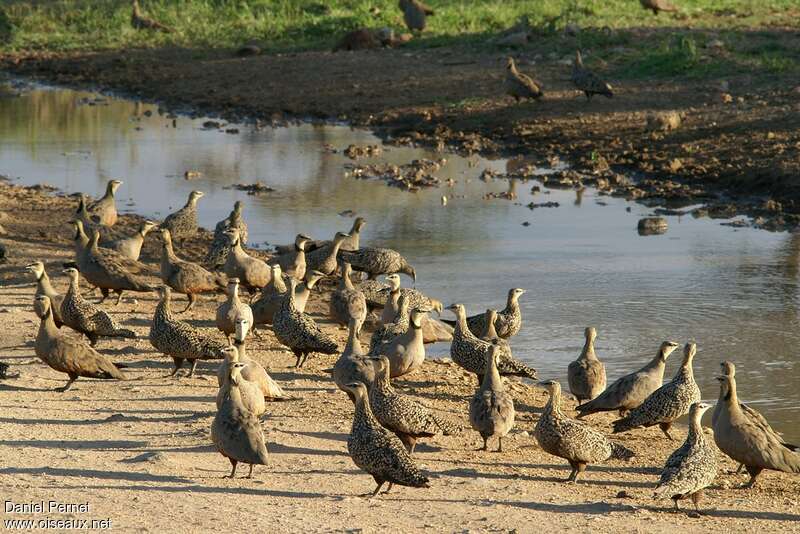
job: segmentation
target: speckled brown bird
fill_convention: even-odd
[[[596,94],[604,95],[609,98],[613,98],[613,90],[610,84],[608,84],[591,71],[584,67],[580,51],[576,51],[576,55],[573,64],[571,80],[576,87],[584,93],[588,102]]]
[[[538,81],[518,71],[515,63],[512,57],[507,58],[506,74],[504,80],[504,86],[506,94],[513,97],[518,102],[523,99],[531,99],[538,100],[544,96],[543,85]]]

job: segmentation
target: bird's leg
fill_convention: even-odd
[[[187,376],[188,377],[192,377],[196,367],[198,363],[198,359],[192,359],[191,361],[191,365],[190,370]]]
[[[391,490],[393,486],[393,483],[391,482],[390,481],[386,491],[382,493],[384,494],[388,494]]]
[[[55,391],[62,392],[64,392],[70,389],[71,385],[77,380],[78,376],[76,375],[69,375],[69,379],[67,383],[63,386],[61,387],[55,388]]]
[[[740,463],[735,473],[736,474],[741,474],[741,473],[744,469],[745,465]]]
[[[233,479],[235,475],[235,473],[237,466],[237,460],[235,460],[231,458],[229,458],[230,461],[232,465],[232,469],[229,475],[222,477],[225,478],[229,478]]]
[[[674,507],[673,512],[680,512],[680,509],[678,503],[678,499],[675,498],[673,499],[674,503]]]
[[[415,448],[416,444],[416,440],[414,440],[411,444],[410,450],[408,454],[413,455]],[[391,488],[391,484],[390,482],[390,486]]]
[[[573,483],[576,481],[577,475],[577,469],[575,465],[571,464],[572,465],[572,469],[570,474],[564,482],[567,483]]]
[[[92,347],[96,346],[98,339],[98,338],[97,334],[93,333],[88,333],[85,335],[89,338],[90,342],[90,346]]]
[[[174,362],[174,368],[170,374],[169,376],[176,376],[178,370],[182,367],[184,360],[183,358],[173,358]]]
[[[115,305],[115,306],[119,306],[120,303],[122,298],[123,292],[122,290],[116,290],[117,295],[117,299]]]
[[[480,387],[482,383],[483,379],[483,375],[479,374],[476,374],[476,377],[478,381],[478,387]]]
[[[367,497],[370,499],[376,496],[379,492],[384,483],[383,481],[380,481],[375,489],[372,493],[372,494]]]
[[[498,447],[496,451],[497,452],[499,453],[502,452],[502,437],[498,437]]]
[[[230,334],[227,334],[225,335],[228,346],[233,346],[233,342],[232,338]]]
[[[101,295],[102,295],[99,301],[97,302],[100,304],[104,302],[108,296],[109,294],[109,290],[105,288],[101,288]]]
[[[189,293],[190,294],[187,294],[188,299],[188,303],[185,309],[181,312],[179,313],[185,313],[191,310],[194,306],[197,297],[193,294]]]
[[[659,427],[665,435],[669,440],[673,440],[672,436],[670,435],[669,430],[671,426],[671,423],[667,422],[668,423],[659,423]]]
[[[481,449],[479,450],[486,451],[488,450],[488,437],[486,436],[482,436],[483,441],[483,445]]]
[[[698,505],[701,499],[702,495],[702,490],[701,490],[692,494],[691,498],[695,508],[696,513],[699,515],[703,515],[703,514],[699,508]]]
[[[745,466],[751,478],[747,484],[745,484],[744,488],[753,488],[756,484],[757,478],[763,469],[759,467],[755,466]]]
[[[253,469],[254,465],[252,464],[250,464],[250,467],[248,475],[245,477],[243,478],[252,479]]]

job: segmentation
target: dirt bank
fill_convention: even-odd
[[[657,428],[622,434],[619,439],[638,454],[631,463],[615,462],[590,467],[578,485],[562,484],[569,471],[565,462],[543,453],[530,435],[545,398],[541,392],[516,379],[508,381],[518,409],[517,425],[501,453],[476,452],[480,440],[475,432],[429,440],[417,447],[416,460],[431,474],[432,488],[420,490],[399,488],[368,503],[358,496],[374,488],[371,478],[357,470],[345,453],[352,409],[345,395],[338,391],[323,370],[331,366],[335,357],[312,356],[307,369],[292,370],[293,356],[279,345],[270,332],[249,342],[249,353],[270,368],[270,372],[296,400],[271,404],[264,422],[272,464],[257,468],[254,480],[223,479],[230,464],[211,448],[209,434],[216,390],[215,363],[202,362],[194,379],[168,377],[172,362],[152,349],[146,337],[156,296],[139,295],[110,310],[122,324],[138,333],[138,340],[100,341],[99,350],[129,365],[130,382],[79,380],[68,393],[53,392],[65,379],[35,358],[32,343],[39,323],[30,309],[34,285],[22,267],[33,260],[43,260],[58,290],[66,288],[59,264],[71,256],[68,220],[75,202],[40,191],[0,183],[0,223],[6,232],[0,241],[7,249],[8,262],[0,267],[0,357],[19,378],[0,381],[0,458],[0,478],[5,500],[21,503],[55,500],[65,503],[89,503],[89,512],[2,515],[4,520],[40,518],[109,519],[119,531],[234,531],[251,530],[320,532],[346,530],[370,532],[427,530],[440,531],[531,531],[542,528],[568,531],[727,532],[796,530],[799,519],[797,477],[769,472],[754,490],[737,489],[747,477],[731,474],[736,465],[728,460],[703,504],[708,515],[694,519],[670,512],[671,502],[654,502],[651,497],[658,470],[678,442],[668,443]],[[467,406],[475,380],[448,362],[428,361],[419,373],[398,381],[398,386],[467,428]],[[214,302],[207,298],[186,318],[198,325],[213,329]],[[344,332],[325,321],[321,299],[317,295],[310,305],[315,317],[344,344]],[[209,238],[203,233],[179,253],[196,258]],[[143,260],[155,263],[156,244],[149,238]],[[592,422],[609,432],[611,417],[599,417]],[[131,229],[138,219],[126,214],[118,224]],[[675,432],[682,441],[685,428]]]
[[[278,124],[295,117],[342,120],[372,128],[393,142],[422,144],[467,153],[494,155],[521,155],[544,165],[557,156],[571,163],[577,172],[564,181],[571,185],[584,181],[586,176],[610,179],[609,192],[655,204],[681,205],[704,201],[713,215],[728,216],[741,212],[753,216],[757,226],[773,229],[792,228],[800,222],[800,186],[795,178],[800,172],[800,86],[789,76],[737,76],[701,81],[640,80],[610,80],[616,89],[614,99],[596,98],[589,104],[569,83],[569,67],[562,57],[542,57],[533,50],[519,52],[521,69],[534,73],[547,87],[544,101],[516,105],[502,93],[504,51],[484,52],[456,47],[422,50],[389,50],[336,53],[318,51],[235,59],[229,51],[143,50],[76,55],[37,55],[6,57],[2,64],[11,72],[71,85],[100,87],[163,102],[167,108],[217,113],[231,120],[253,117]],[[669,132],[647,127],[649,114],[671,112],[681,116],[680,127]],[[636,178],[636,187],[616,187],[618,172]],[[588,62],[602,74],[609,68],[588,57]]]

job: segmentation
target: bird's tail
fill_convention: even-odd
[[[619,443],[611,441],[612,452],[611,458],[616,459],[627,460],[635,456],[635,453],[630,449],[626,447]]]
[[[500,362],[499,369],[501,375],[508,374],[530,378],[532,380],[537,380],[538,378],[537,371],[533,368],[524,364],[513,358],[509,358]]]
[[[119,328],[112,331],[111,337],[119,337],[131,339],[135,339],[137,337],[134,331],[127,329]]]
[[[630,417],[626,417],[621,419],[616,420],[612,423],[613,427],[613,432],[614,434],[627,431],[633,429],[638,425],[633,424]]]

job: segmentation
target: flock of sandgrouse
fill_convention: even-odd
[[[314,241],[303,233],[265,262],[242,248],[248,232],[239,201],[228,217],[218,223],[203,266],[180,258],[173,247],[197,233],[197,204],[203,193],[192,191],[185,206],[159,224],[146,220],[135,234],[100,242],[100,232],[113,234],[116,220],[115,193],[121,181],[111,180],[102,199],[89,203],[81,196],[73,223],[75,261],[64,264],[70,287],[63,296],[54,290],[41,261],[27,266],[38,280],[34,308],[41,321],[35,344],[36,354],[55,370],[68,374],[69,382],[58,390],[67,390],[78,377],[125,380],[124,370],[93,348],[101,337],[135,337],[135,333],[118,325],[102,307],[83,298],[79,285],[81,277],[103,293],[100,303],[113,291],[120,299],[124,291],[158,292],[160,296],[148,336],[153,347],[174,360],[173,376],[189,361],[191,377],[199,360],[223,358],[218,370],[217,413],[210,431],[214,445],[232,464],[231,478],[238,463],[267,464],[268,452],[259,419],[267,411],[267,401],[288,398],[281,387],[257,361],[247,356],[245,345],[248,335],[258,335],[256,325],[270,325],[278,341],[294,353],[301,368],[311,353],[340,354],[330,373],[334,383],[352,399],[355,409],[348,449],[354,463],[376,479],[376,495],[384,483],[426,488],[431,483],[411,457],[418,439],[461,432],[460,425],[441,416],[412,397],[394,389],[391,380],[419,370],[425,359],[425,329],[428,311],[444,312],[442,303],[414,289],[401,287],[400,272],[416,279],[415,269],[395,250],[361,246],[360,233],[366,222],[358,217],[349,232],[337,232],[332,241]],[[588,464],[634,457],[634,452],[580,419],[597,412],[619,411],[621,417],[613,423],[613,433],[658,425],[669,440],[672,422],[688,413],[691,422],[686,442],[669,457],[656,490],[655,497],[692,498],[696,509],[701,492],[713,482],[717,473],[716,449],[701,426],[701,416],[711,406],[703,402],[692,372],[695,343],[686,343],[682,364],[673,379],[663,385],[666,360],[679,344],[664,341],[653,359],[641,368],[607,385],[605,367],[594,352],[595,328],[586,328],[583,352],[567,368],[568,387],[579,401],[577,420],[561,411],[561,385],[556,381],[537,382],[550,394],[533,434],[544,451],[567,460],[572,468],[568,481],[575,481]],[[510,341],[523,327],[519,299],[526,291],[512,287],[503,310],[468,316],[462,303],[446,307],[455,314],[450,352],[453,362],[477,377],[477,389],[468,406],[470,426],[480,434],[486,451],[490,439],[497,438],[497,451],[515,422],[514,401],[501,376],[517,376],[537,380],[537,371],[513,357]],[[763,468],[800,473],[800,456],[759,413],[738,401],[734,364],[724,361],[720,375],[720,395],[712,416],[713,440],[718,448],[747,469],[752,487]],[[175,317],[171,309],[171,293],[187,294],[187,312],[201,293],[226,291],[227,299],[217,307],[215,321],[227,341]],[[329,317],[350,329],[344,351],[305,311],[311,290],[325,277],[339,277],[339,285],[329,296]],[[162,239],[160,283],[154,283],[155,272],[138,260],[147,232],[159,226]],[[361,347],[360,334],[369,310],[381,308],[382,326],[373,334],[367,352]],[[64,333],[63,325],[86,336],[88,343]],[[240,286],[251,294],[250,305],[239,297]],[[354,270],[368,275],[366,280],[353,276]],[[386,284],[374,279],[386,274]]]
[[[135,332],[121,327],[99,306],[84,299],[79,286],[81,276],[106,297],[113,291],[120,299],[124,291],[160,293],[149,336],[152,346],[174,360],[173,376],[188,360],[190,377],[200,359],[224,359],[217,372],[219,387],[211,436],[217,450],[231,461],[233,478],[238,462],[254,465],[268,463],[267,445],[258,419],[268,410],[266,401],[286,398],[286,394],[257,361],[246,356],[245,340],[261,324],[271,325],[277,339],[295,354],[299,368],[312,353],[338,354],[338,344],[304,311],[310,294],[321,278],[339,276],[340,283],[330,296],[330,315],[336,322],[349,327],[348,340],[331,372],[333,380],[352,400],[355,408],[348,449],[355,464],[375,478],[377,495],[384,483],[427,488],[431,482],[411,457],[418,439],[461,432],[460,426],[392,387],[392,379],[418,370],[425,359],[424,331],[427,311],[443,312],[442,303],[410,288],[401,288],[400,272],[416,279],[416,271],[396,250],[360,246],[360,231],[366,222],[358,217],[349,233],[338,232],[330,242],[318,242],[303,234],[267,262],[246,252],[247,230],[238,201],[229,217],[218,223],[204,265],[180,259],[174,246],[197,232],[197,202],[204,194],[192,191],[185,206],[159,224],[146,220],[135,234],[101,242],[101,237],[117,220],[114,194],[122,182],[112,179],[103,198],[89,204],[81,197],[74,221],[75,261],[64,266],[70,285],[63,297],[54,290],[41,261],[27,266],[38,280],[34,308],[41,321],[35,344],[36,354],[55,370],[68,374],[67,390],[78,377],[125,380],[121,367],[93,348],[101,337],[135,337]],[[673,379],[663,385],[666,359],[679,345],[664,341],[655,357],[642,368],[607,385],[604,367],[594,352],[595,328],[586,328],[583,352],[568,367],[568,386],[579,402],[577,420],[561,412],[561,386],[556,380],[538,382],[550,395],[533,433],[542,450],[568,460],[572,470],[567,480],[573,483],[588,464],[634,457],[634,452],[579,419],[596,412],[619,411],[621,418],[613,422],[613,433],[658,425],[670,440],[670,424],[688,412],[690,423],[687,439],[668,459],[655,490],[655,498],[692,499],[696,510],[701,493],[717,476],[716,450],[701,425],[702,414],[712,406],[703,402],[691,368],[696,344],[686,343],[682,365]],[[454,312],[451,357],[454,362],[477,377],[479,386],[469,402],[469,422],[482,438],[484,451],[490,438],[498,438],[498,452],[515,419],[514,400],[504,387],[502,375],[537,379],[536,371],[513,357],[509,341],[523,326],[518,299],[525,291],[511,288],[505,309],[468,317],[461,303],[446,308]],[[720,394],[712,416],[713,442],[748,471],[751,487],[763,469],[800,473],[800,454],[755,410],[738,402],[734,364],[722,362]],[[174,317],[170,307],[172,291],[187,295],[186,312],[194,306],[200,293],[225,291],[229,297],[216,310],[216,323],[228,342]],[[518,100],[543,96],[542,84],[519,72],[509,57],[505,91]],[[158,226],[162,237],[161,284],[152,284],[152,270],[138,260],[146,234]],[[584,67],[577,52],[571,81],[590,99],[595,93],[612,97],[612,88]],[[422,31],[434,11],[415,0],[399,0],[408,29]],[[359,338],[369,308],[382,308],[382,326],[373,334],[368,351],[363,351]],[[135,0],[132,23],[136,28],[169,29],[144,16]],[[675,9],[663,0],[640,0],[642,5],[656,13]],[[85,335],[89,343],[63,333],[63,325]],[[253,295],[250,305],[239,299],[240,286]],[[352,270],[367,273],[368,279],[354,283]],[[374,280],[386,274],[387,285]]]

